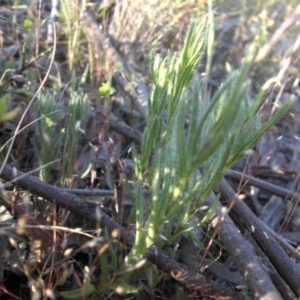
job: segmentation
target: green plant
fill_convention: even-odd
[[[84,94],[71,91],[70,100],[68,104],[68,108],[66,112],[63,109],[63,103],[59,103],[57,100],[57,95],[52,93],[41,93],[36,108],[37,125],[39,134],[39,137],[36,141],[36,149],[38,149],[37,153],[39,153],[39,165],[46,165],[58,158],[61,159],[61,167],[60,182],[62,186],[68,186],[72,181],[77,154],[79,141],[82,134],[86,134],[84,130],[88,113],[88,97]],[[51,165],[40,170],[40,176],[41,180],[48,181]]]
[[[68,186],[71,182],[72,175],[73,175],[76,158],[76,152],[79,140],[81,135],[86,133],[84,130],[88,114],[89,104],[87,95],[71,91],[71,98],[68,107],[68,112],[67,123],[65,129],[65,143],[63,148],[62,161],[62,173],[61,182],[63,186]]]
[[[232,72],[210,101],[204,101],[201,96],[201,92],[203,83],[195,81],[193,85],[193,92],[189,93],[188,88],[191,84],[194,73],[198,66],[206,46],[206,22],[200,24],[192,23],[189,27],[181,55],[168,55],[165,59],[155,56],[151,65],[151,70],[153,81],[153,89],[149,102],[149,110],[148,123],[143,135],[142,150],[140,154],[133,150],[137,183],[136,188],[136,194],[132,196],[135,207],[133,211],[136,224],[136,242],[130,253],[130,263],[134,263],[143,257],[146,248],[154,244],[163,247],[169,245],[185,231],[190,230],[186,225],[195,213],[201,209],[205,200],[217,186],[226,170],[243,157],[268,128],[274,124],[287,109],[291,103],[286,104],[266,123],[262,125],[257,111],[266,90],[259,93],[252,107],[248,103],[247,95],[249,87],[248,77],[255,51],[249,51],[249,55],[244,59],[241,70]],[[149,199],[145,199],[143,192],[143,185],[149,183],[150,195]],[[167,120],[163,116],[163,110],[167,111]],[[207,216],[214,212],[211,208]],[[194,227],[202,225],[203,221]],[[203,173],[199,174],[199,167]]]
[[[39,166],[45,165],[53,161],[58,157],[60,146],[63,140],[64,134],[59,128],[59,119],[61,114],[62,104],[57,102],[57,95],[49,93],[41,93],[38,101],[35,107],[35,113],[38,119],[37,124],[38,134],[39,138],[35,140],[36,149],[40,149],[41,150],[36,152],[39,153]],[[49,179],[49,174],[52,166],[48,166],[40,170],[39,176],[41,180],[46,181]]]

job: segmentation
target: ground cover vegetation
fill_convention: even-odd
[[[300,211],[298,204],[299,135],[299,23],[300,8],[295,1],[174,1],[82,1],[72,0],[27,2],[2,0],[0,10],[0,176],[1,180],[0,211],[1,216],[0,239],[0,299],[298,299],[300,295],[299,239]]]

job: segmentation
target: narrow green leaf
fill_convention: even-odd
[[[237,152],[237,153],[234,158],[229,161],[227,167],[231,166],[233,164],[244,157],[245,153],[246,150],[251,149],[254,145],[270,127],[271,127],[285,114],[291,105],[293,101],[291,100],[290,100],[281,107],[268,121],[264,123],[254,136],[244,142],[244,143]]]
[[[187,154],[185,151],[185,146],[184,129],[182,125],[183,123],[184,125],[185,110],[184,99],[182,99],[180,105],[178,109],[178,113],[176,118],[177,120],[176,124],[177,140],[177,150],[179,155],[180,177],[181,178],[186,175],[186,169],[190,167],[187,163],[186,160]]]
[[[110,257],[111,257],[111,262],[114,270],[117,270],[118,268],[118,259],[116,251],[112,244],[110,236],[106,228],[104,231],[105,241],[108,243],[109,247],[108,249]],[[101,265],[101,269],[102,271],[102,267]]]
[[[133,264],[137,261],[141,259],[146,249],[146,237],[147,233],[144,227],[145,226],[144,222],[145,214],[145,208],[146,202],[143,196],[142,189],[142,182],[137,183],[136,192],[136,202],[135,200],[136,205],[135,209],[136,217],[136,229],[135,244],[131,250],[129,256],[129,264]]]
[[[86,297],[90,295],[96,291],[95,287],[91,284],[90,283],[87,287],[73,290],[69,291],[63,291],[59,292],[60,296],[64,299],[69,299],[67,300],[76,299],[82,299],[82,297]]]

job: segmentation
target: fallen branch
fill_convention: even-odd
[[[230,213],[235,214],[235,217],[243,222],[248,230],[253,236],[260,247],[268,257],[278,272],[298,298],[300,295],[300,269],[297,265],[287,254],[278,243],[271,232],[270,233],[265,225],[259,220],[245,203],[237,199],[235,191],[230,186],[224,178],[218,188],[224,198],[230,201],[235,201]]]
[[[286,283],[278,273],[268,258],[265,254],[260,248],[257,244],[256,242],[249,232],[245,232],[245,234],[244,235],[247,241],[251,246],[254,250],[256,254],[260,257],[261,261],[265,267],[266,271],[269,275],[277,289],[280,291],[281,295],[283,295],[285,300],[295,300],[297,299],[294,294]]]
[[[245,174],[234,170],[230,170],[225,173],[225,178],[230,178],[236,181],[252,185],[258,188],[271,193],[279,197],[289,200],[294,201],[298,201],[299,197],[299,194],[276,185],[270,183]],[[263,223],[262,224],[275,238],[281,246],[295,258],[300,262],[300,256],[298,252],[280,236],[273,231],[273,230]]]
[[[46,183],[31,175],[26,176],[25,174],[8,166],[4,166],[0,162],[0,167],[4,167],[0,176],[4,181],[14,182],[18,186],[46,200],[65,208],[94,225],[100,222],[110,233],[117,232],[118,240],[127,246],[132,247],[135,241],[135,235],[125,229],[103,212],[101,208],[95,204],[83,200],[77,196],[62,190],[59,188]],[[166,252],[160,249],[155,246],[151,246],[146,250],[145,257],[154,264],[161,270],[169,275],[187,288],[189,292],[195,295],[208,296],[217,299],[243,299],[242,295],[229,288],[227,288],[208,279],[202,275],[190,269],[169,257]],[[15,180],[16,176],[20,178]]]
[[[281,187],[256,178],[252,176],[247,175],[237,171],[231,170],[230,170],[225,173],[225,177],[234,179],[235,180],[240,182],[247,183],[265,191],[269,192],[277,196],[281,197],[285,199],[292,200],[299,199],[299,194]]]
[[[283,299],[263,268],[259,259],[255,254],[245,239],[240,233],[229,216],[223,216],[224,214],[221,204],[218,204],[217,209],[217,216],[212,221],[212,225],[217,233],[220,237],[222,243],[234,261],[236,265],[246,282],[249,288],[251,293],[253,293],[255,299],[263,299],[268,300]],[[212,194],[205,202],[206,205],[211,206],[215,198]]]

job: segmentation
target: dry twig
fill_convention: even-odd
[[[268,299],[273,300],[282,298],[262,266],[261,263],[243,236],[238,231],[236,227],[228,215],[224,215],[221,204],[218,204],[217,211],[218,216],[212,220],[212,224],[226,249],[234,261],[237,267],[243,276],[250,290],[256,299]],[[206,201],[205,204],[211,206],[215,198],[212,194]]]
[[[235,217],[243,222],[245,226],[253,236],[257,243],[268,257],[278,272],[289,286],[298,298],[300,294],[300,288],[299,284],[300,280],[300,268],[296,264],[286,253],[281,247],[272,234],[254,214],[244,202],[238,200],[234,191],[224,178],[219,185],[219,190],[224,198],[234,204],[230,213],[235,215]]]
[[[86,202],[75,195],[64,191],[59,188],[41,181],[37,178],[30,175],[24,176],[25,174],[8,166],[5,166],[0,163],[2,170],[0,177],[6,181],[14,181],[15,176],[19,178],[15,183],[20,187],[34,194],[58,205],[62,207],[67,207],[72,212],[96,226],[99,221],[111,233],[117,233],[118,240],[128,247],[133,247],[135,240],[135,235],[125,229],[103,212],[101,208],[93,203]],[[168,256],[165,251],[161,250],[155,246],[151,246],[146,250],[145,257],[151,262],[164,272],[168,274],[187,288],[189,292],[195,295],[208,295],[216,299],[243,299],[243,296],[229,288],[227,288],[208,279],[202,275],[191,270]]]

